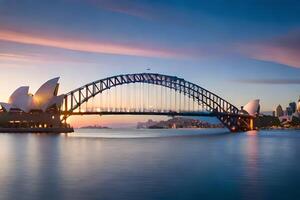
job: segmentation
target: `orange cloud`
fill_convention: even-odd
[[[156,49],[135,47],[127,45],[123,45],[107,43],[101,42],[81,41],[74,39],[58,38],[54,38],[42,36],[36,36],[24,33],[2,30],[0,33],[0,40],[5,41],[33,45],[37,45],[56,48],[94,53],[98,53],[111,54],[121,55],[138,56],[149,57],[170,58],[183,56],[176,52],[168,50]]]

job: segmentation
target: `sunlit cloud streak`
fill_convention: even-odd
[[[33,56],[29,56],[18,54],[4,53],[0,53],[0,61],[12,61],[31,62],[33,61]]]
[[[300,84],[300,79],[245,79],[241,80],[235,80],[235,82],[250,84]]]
[[[135,17],[133,18],[139,19],[143,21],[150,22],[158,24],[162,23],[166,26],[174,25],[183,29],[192,28],[194,29],[196,24],[191,19],[188,14],[183,11],[180,11],[167,2],[153,1],[146,1],[138,0],[140,1],[124,0],[78,0],[86,3],[87,2],[97,8],[111,12],[120,14],[126,16]],[[206,17],[201,14],[201,21]]]
[[[300,68],[300,31],[296,31],[286,35],[282,37],[276,38],[269,41],[265,42],[250,44],[242,44],[239,48],[243,53],[252,58],[259,60],[272,62],[281,64],[286,65],[291,67]]]
[[[0,67],[3,68],[3,67],[7,68],[12,66],[17,67],[15,66],[22,67],[28,67],[28,64],[39,64],[60,63],[84,63],[91,62],[76,57],[72,57],[64,55],[53,54],[49,53],[48,54],[42,53],[37,54],[35,53],[26,53],[28,52],[21,53],[5,51],[0,50],[0,60],[1,64]]]
[[[154,9],[150,6],[146,4],[141,1],[137,1],[119,0],[88,0],[89,3],[95,5],[100,8],[106,10],[131,16],[143,19],[152,20],[158,17],[158,13],[159,9],[157,7]]]
[[[41,36],[32,35],[25,33],[16,32],[12,31],[2,30],[0,33],[0,40],[5,41],[19,43],[23,44],[36,45],[57,48],[69,50],[80,51],[85,52],[107,54],[123,55],[132,56],[152,57],[163,58],[175,58],[186,57],[181,53],[173,50],[157,48],[137,47],[128,45],[108,43],[104,42],[94,41],[85,41],[67,38],[56,38]]]

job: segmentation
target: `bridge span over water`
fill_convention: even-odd
[[[114,76],[94,81],[76,89],[71,91],[64,96],[63,103],[59,111],[62,120],[65,124],[67,118],[73,115],[154,115],[177,116],[198,116],[217,117],[223,125],[233,132],[240,131],[253,130],[253,120],[255,116],[251,115],[244,110],[239,109],[221,97],[198,85],[190,82],[178,77],[154,73],[138,73],[136,74],[127,74]]]

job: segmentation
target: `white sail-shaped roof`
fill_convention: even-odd
[[[254,99],[256,100],[253,100],[247,103],[243,108],[243,110],[247,111],[249,115],[253,115],[253,116],[257,114],[259,114],[259,106],[260,108],[259,102],[260,100],[258,99]]]
[[[1,102],[0,101],[0,105],[2,108],[3,109],[8,112],[9,110],[10,112],[10,110],[12,106],[12,105],[7,103]]]
[[[57,106],[58,108],[62,105],[63,101],[65,95],[58,95],[60,96],[55,96],[51,99],[46,107],[46,109],[47,109],[53,106]]]
[[[29,112],[31,110],[40,110],[45,111],[49,108],[55,106],[60,107],[63,101],[64,95],[57,96],[58,87],[58,83],[59,77],[50,80],[44,83],[37,91],[34,95],[28,94],[29,88],[28,86],[24,86],[20,87],[13,92],[9,99],[8,103],[2,103],[0,101],[0,105],[5,111],[9,112],[12,109],[19,109],[25,112]]]
[[[35,109],[40,109],[44,111],[47,109],[49,103],[54,96],[55,94],[56,88],[58,83],[59,77],[57,77],[48,81],[41,86],[34,95],[33,97],[32,104],[32,108]]]
[[[29,86],[22,86],[15,90],[9,98],[8,103],[11,104],[11,108],[17,108],[22,110],[26,112],[30,109],[30,101],[28,93],[29,89]]]

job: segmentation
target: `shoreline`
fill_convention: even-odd
[[[277,128],[273,127],[269,127],[265,128],[261,128],[258,130],[300,130],[300,127],[287,128],[283,127],[275,127]]]

